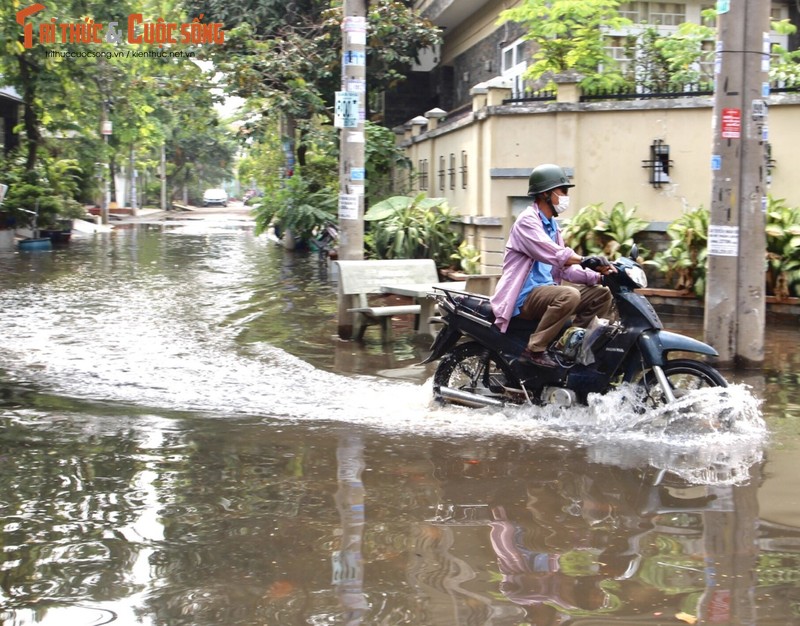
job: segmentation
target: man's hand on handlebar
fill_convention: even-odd
[[[583,258],[580,263],[582,268],[594,271],[604,275],[617,272],[616,268],[603,256],[589,256]]]

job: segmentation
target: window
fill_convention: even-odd
[[[636,24],[645,22],[653,25],[674,27],[679,25],[686,21],[686,5],[682,3],[654,2],[628,2],[621,4],[618,11],[621,16],[629,19]]]
[[[418,169],[418,185],[420,191],[428,191],[428,176],[429,178],[428,169],[428,163],[427,159],[419,160]]]
[[[630,20],[635,24],[637,24],[645,20],[646,11],[646,7],[643,6],[645,2],[627,2],[620,4],[618,11],[619,15]]]
[[[526,43],[523,39],[519,39],[510,45],[503,48],[501,52],[501,74],[503,78],[509,79],[513,82],[512,91],[512,97],[522,97],[524,94],[524,82],[522,76],[527,67]]]
[[[449,158],[449,167],[448,171],[449,183],[449,187],[452,191],[455,189],[456,171],[456,162],[454,153],[450,153]]]
[[[443,155],[439,157],[439,169],[438,173],[439,179],[439,190],[444,192],[445,188],[445,183],[446,169],[445,158]]]
[[[616,61],[621,72],[625,75],[634,70],[632,65],[635,52],[635,46],[631,44],[631,37],[627,35],[623,36],[612,36],[606,37],[606,44],[605,49],[609,56]]]
[[[467,181],[468,165],[467,152],[462,150],[461,155],[461,166],[460,170],[461,174],[461,185],[462,189],[467,189]]]
[[[649,3],[650,12],[648,21],[653,24],[665,26],[677,26],[686,21],[686,8],[685,4],[677,3],[664,3],[657,2],[653,3]]]

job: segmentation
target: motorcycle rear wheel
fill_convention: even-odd
[[[674,397],[679,399],[694,390],[711,387],[727,387],[728,383],[722,375],[712,366],[704,362],[687,359],[674,359],[666,362],[663,368],[664,373],[671,386]],[[652,406],[666,404],[666,399],[653,371],[649,370],[642,375],[640,382],[645,394],[645,401]]]
[[[466,342],[458,345],[441,360],[434,374],[433,387],[434,398],[441,403],[446,401],[440,391],[443,386],[461,391],[511,402],[519,402],[523,400],[506,395],[502,385],[517,387],[518,382],[500,355],[477,342]]]

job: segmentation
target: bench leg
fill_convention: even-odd
[[[393,341],[391,316],[387,316],[380,318],[381,328],[382,344],[390,343]]]
[[[356,336],[357,340],[362,341],[365,333],[369,325],[370,326],[376,322],[362,313],[357,313],[355,317],[356,317]]]
[[[416,329],[419,334],[431,335],[431,336],[435,335],[429,322],[430,317],[435,313],[435,305],[433,300],[429,298],[424,298],[417,301],[421,307],[420,314],[417,318],[418,322]]]
[[[375,318],[362,314],[358,314],[356,320],[354,329],[357,340],[362,341],[366,331],[369,326],[380,325],[382,344],[391,343],[393,340],[392,316],[383,316]]]
[[[356,339],[362,342],[366,331],[369,326],[380,325],[382,340],[385,343],[391,341],[391,319],[387,317],[374,318],[363,314],[358,314],[357,319]]]

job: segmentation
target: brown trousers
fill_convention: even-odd
[[[545,285],[533,289],[521,308],[520,317],[528,320],[540,318],[535,332],[531,334],[527,348],[532,352],[543,352],[557,338],[569,318],[574,315],[573,326],[585,327],[596,317],[609,318],[613,302],[611,292],[605,287],[598,285],[594,286],[580,285]]]

